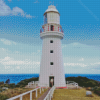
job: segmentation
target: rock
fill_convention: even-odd
[[[92,95],[92,92],[90,91],[86,91],[86,96],[88,96]]]

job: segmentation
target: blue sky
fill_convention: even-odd
[[[62,48],[63,58],[65,73],[68,74],[80,74],[100,74],[100,5],[100,0],[47,0],[0,0],[0,72],[1,74],[10,73],[8,74],[15,73],[39,73],[40,69],[40,63],[42,51],[42,41],[40,38],[40,29],[43,24],[43,15],[46,10],[51,3],[55,5],[58,10],[60,14],[60,24],[61,24],[64,31],[64,38],[62,41]]]

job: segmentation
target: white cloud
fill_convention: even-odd
[[[30,14],[25,16],[27,17],[25,18],[32,18],[34,16],[32,16]]]
[[[25,16],[24,12],[21,8],[17,7],[14,7],[12,11],[12,15],[19,16],[20,15],[24,17]]]
[[[84,58],[80,58],[82,59],[79,59],[79,61],[84,61]]]
[[[7,61],[11,60],[11,58],[7,56],[7,58],[6,56],[3,60],[2,58],[2,61]]]
[[[5,66],[5,69],[10,69],[12,67],[10,66]]]
[[[16,69],[20,69],[20,66],[17,66]]]
[[[6,45],[11,45],[12,44],[16,45],[16,43],[12,41],[10,41],[6,39],[0,39],[1,41],[2,42]]]
[[[1,39],[1,43],[2,42],[7,45],[11,45],[11,42],[9,40]]]
[[[89,66],[82,63],[64,63],[64,66],[72,66],[76,67],[77,66],[84,67]]]
[[[6,3],[2,0],[0,0],[0,16],[8,16],[6,15],[13,16],[20,16],[28,18],[33,18],[33,15],[32,17],[29,13],[29,15],[24,12],[21,8],[17,7],[14,7],[11,11],[11,8],[5,4]]]
[[[3,58],[5,59],[0,59],[0,63],[5,66],[9,66],[12,65],[10,66],[15,65],[40,65],[40,62],[37,62],[29,60],[25,60],[23,61],[19,60],[15,60],[7,56],[8,57]]]
[[[76,46],[80,44],[78,42],[74,42],[73,45]]]
[[[4,1],[0,0],[0,16],[4,16],[9,15],[11,14],[11,10],[10,7],[5,4]]]
[[[100,65],[100,62],[95,62],[97,63],[91,63],[91,65]]]
[[[39,3],[38,0],[37,0],[33,3]]]

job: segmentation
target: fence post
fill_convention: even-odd
[[[36,81],[35,83],[35,89],[36,87]]]
[[[51,100],[51,94],[50,96],[51,92],[49,95],[49,100]]]
[[[48,97],[47,100],[49,100],[49,96]],[[48,94],[49,95],[49,94]]]
[[[43,87],[41,87],[42,89],[43,92]]]
[[[30,92],[30,100],[32,100],[32,92]]]
[[[37,88],[36,90],[36,99],[37,97]]]
[[[47,88],[47,83],[46,85],[46,90]]]
[[[41,86],[40,88],[40,95],[41,93]]]
[[[67,90],[68,88],[68,80],[67,82]]]
[[[20,100],[22,100],[22,96],[21,95]]]
[[[42,86],[43,90],[44,92],[44,88]]]

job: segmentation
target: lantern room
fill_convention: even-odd
[[[62,32],[63,34],[62,26],[61,28],[60,21],[60,14],[54,5],[50,5],[46,11],[45,10],[44,17],[44,25],[42,25],[42,30],[41,28],[40,33],[50,31]]]
[[[50,5],[46,11],[45,10],[44,17],[44,24],[52,23],[59,24],[60,24],[60,15],[58,11],[55,6],[51,5],[51,7]]]

